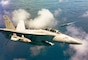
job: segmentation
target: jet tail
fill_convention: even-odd
[[[23,20],[19,20],[19,21],[17,25],[16,30],[20,31],[24,31],[25,29],[25,24]]]
[[[7,29],[14,29],[15,31],[15,27],[7,15],[5,15],[3,16],[5,25]]]

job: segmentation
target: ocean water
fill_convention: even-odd
[[[37,0],[39,1],[35,0],[10,0],[10,3],[8,7],[6,7],[6,10],[10,12],[11,12],[18,9],[24,9],[29,12],[31,13],[32,18],[35,18],[36,17],[39,10],[44,9],[48,9],[54,16],[56,20],[58,20],[59,23],[64,23],[76,21],[80,21],[74,24],[74,25],[78,27],[81,27],[84,31],[88,32],[88,28],[87,30],[88,26],[87,27],[88,23],[88,16],[84,17],[83,16],[88,10],[88,0]],[[1,35],[0,40],[1,38],[0,43],[0,60],[70,60],[71,57],[74,52],[74,50],[71,54],[69,53],[65,53],[66,50],[68,50],[69,46],[68,44],[58,43],[57,42],[55,46],[47,47],[48,46],[44,47],[37,47],[30,44],[27,44],[18,42],[14,42],[9,40],[5,38],[4,39],[4,35],[0,33],[0,37]],[[66,28],[64,26],[63,28],[58,26],[57,25],[57,29],[58,29],[64,33],[66,32]],[[55,11],[58,11],[58,14],[56,15],[55,16]],[[2,21],[0,18],[0,22]]]

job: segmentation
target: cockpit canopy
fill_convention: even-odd
[[[46,28],[45,30],[57,33],[60,33],[60,31],[56,29],[50,28]]]

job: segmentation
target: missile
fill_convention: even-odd
[[[11,40],[16,41],[27,42],[31,42],[31,40],[23,36],[25,35],[20,36],[22,37],[16,35],[16,33],[13,33],[12,37],[11,35]]]
[[[68,23],[64,24],[61,24],[60,27],[63,27],[68,26],[77,22],[79,21],[75,21],[73,22]]]

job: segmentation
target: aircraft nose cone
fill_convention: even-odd
[[[54,41],[66,43],[73,44],[82,44],[82,42],[78,39],[76,39],[64,34],[60,34],[56,35],[53,39]]]
[[[68,43],[73,44],[77,44],[81,45],[83,43],[78,39],[72,39],[71,42]]]

